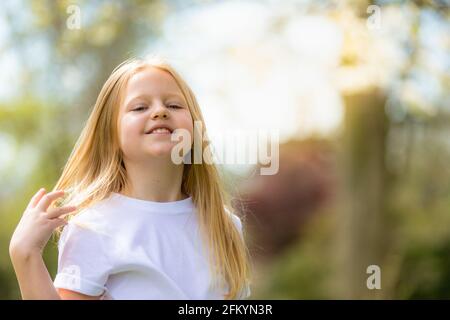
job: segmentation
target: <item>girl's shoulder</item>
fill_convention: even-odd
[[[92,231],[99,234],[108,234],[109,224],[111,224],[113,215],[111,213],[111,209],[112,205],[107,200],[103,200],[82,209],[75,215],[69,220],[69,224],[83,229]]]

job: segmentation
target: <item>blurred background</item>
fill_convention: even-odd
[[[450,5],[448,0],[384,1],[310,1],[306,0],[214,1],[173,0],[137,1],[43,1],[7,0],[0,5],[0,299],[19,299],[20,294],[8,253],[9,240],[30,198],[40,187],[53,188],[104,82],[115,66],[127,58],[155,53],[165,56],[185,78],[196,94],[209,131],[229,129],[273,129],[279,132],[279,172],[274,175],[259,175],[259,165],[220,165],[239,204],[254,268],[251,299],[381,299],[450,298],[450,89]],[[53,278],[57,267],[57,247],[52,241],[45,250],[45,260]],[[366,282],[372,274],[367,268],[378,265],[381,289],[370,289]]]

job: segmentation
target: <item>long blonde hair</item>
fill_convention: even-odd
[[[207,137],[203,117],[195,96],[191,89],[178,73],[162,58],[154,56],[144,59],[130,59],[116,67],[103,86],[85,126],[72,151],[54,190],[67,190],[66,198],[56,206],[69,205],[76,205],[79,211],[107,198],[113,192],[121,192],[127,183],[127,176],[118,139],[117,124],[119,106],[123,103],[125,89],[131,76],[149,67],[155,67],[167,72],[173,77],[184,95],[193,120],[202,122],[201,129],[195,126],[194,130],[201,130],[200,137]],[[199,164],[184,164],[182,191],[191,196],[196,208],[203,236],[209,247],[209,264],[215,284],[229,289],[224,299],[236,299],[250,281],[250,257],[248,249],[229,213],[234,211],[231,204],[231,197],[226,190],[216,165],[203,162]],[[209,142],[206,138],[202,143],[202,154],[210,152],[208,147]],[[61,227],[56,233],[61,233]]]

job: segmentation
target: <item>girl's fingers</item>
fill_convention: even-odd
[[[64,207],[60,207],[49,210],[48,214],[47,212],[47,217],[50,219],[52,219],[60,217],[65,214],[75,211],[77,208],[74,206],[66,206]]]
[[[33,196],[28,205],[27,208],[28,209],[36,207],[36,206],[42,197],[45,193],[45,189],[44,188],[40,188],[37,193]]]
[[[36,207],[37,208],[42,211],[47,211],[48,208],[53,201],[60,197],[64,195],[64,191],[63,190],[59,190],[57,191],[49,192],[41,198]]]
[[[66,225],[67,223],[67,221],[63,219],[57,218],[52,220],[52,228],[55,229],[63,225]]]

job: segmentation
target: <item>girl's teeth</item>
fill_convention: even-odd
[[[160,129],[156,129],[151,132],[153,133],[169,133],[171,132],[167,129],[163,128],[158,128]]]

